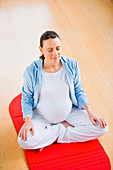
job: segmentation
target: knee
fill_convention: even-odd
[[[30,147],[30,143],[27,139],[27,141],[21,140],[21,137],[18,136],[18,143],[21,148],[25,149],[29,149]]]
[[[101,129],[101,131],[102,135],[106,134],[108,131],[108,124],[106,127]]]
[[[100,137],[104,135],[108,132],[108,124],[106,127],[101,129],[102,128],[98,127],[98,137]]]
[[[23,145],[24,146],[25,145],[23,140],[20,139],[22,138],[18,136],[18,143],[20,147],[24,149]]]
[[[101,129],[100,126],[100,124],[98,122],[96,127],[92,126],[95,128],[93,129],[96,136],[99,137],[103,136],[104,135],[108,132],[108,126],[109,125],[105,126],[106,127]]]

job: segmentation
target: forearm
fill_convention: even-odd
[[[32,121],[30,116],[26,116],[25,119],[25,123],[28,123]]]
[[[25,118],[28,116],[32,117],[32,103],[28,102],[27,103],[27,98],[25,101],[22,97],[22,106],[23,118],[25,122]]]
[[[89,104],[85,104],[83,107],[87,112],[89,115],[92,111]]]

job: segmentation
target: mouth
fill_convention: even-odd
[[[51,58],[54,60],[58,60],[58,57],[53,57],[55,58]]]
[[[56,58],[51,58],[54,59],[58,59],[58,57],[54,57]]]
[[[54,61],[58,61],[60,58],[60,56],[53,56],[50,58]]]

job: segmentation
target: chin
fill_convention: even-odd
[[[55,64],[59,63],[60,59],[58,59],[60,58],[56,59],[55,58],[54,63],[57,63]]]

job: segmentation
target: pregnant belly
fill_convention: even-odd
[[[39,114],[40,114],[51,123],[57,123],[62,121],[66,119],[66,118],[70,112],[72,107],[72,102],[70,100],[67,102],[63,102],[59,104],[55,103],[52,103],[50,106],[50,104],[46,102],[46,105],[40,106],[40,103],[37,108]]]

